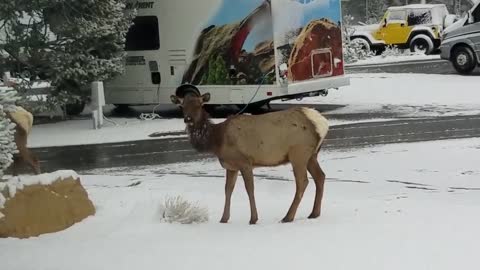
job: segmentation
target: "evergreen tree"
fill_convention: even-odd
[[[90,93],[89,84],[95,80],[106,80],[122,73],[125,54],[124,50],[125,36],[131,24],[135,11],[129,12],[125,10],[126,0],[12,0],[0,2],[0,44],[0,48],[7,52],[11,58],[15,59],[24,69],[28,70],[29,78],[39,77],[50,81],[53,86],[51,97],[72,96],[88,98]],[[20,93],[28,88],[28,84],[18,89]],[[57,98],[57,102],[64,103],[63,98]]]
[[[385,12],[387,7],[385,0],[368,0],[367,5],[367,12],[366,16],[367,20],[367,24],[370,23],[378,23],[381,19]]]
[[[17,148],[14,140],[15,124],[10,121],[6,116],[5,111],[15,110],[15,102],[18,98],[15,91],[9,90],[10,91],[0,90],[0,178],[2,178],[5,170],[10,166],[13,161],[13,154],[17,153]]]

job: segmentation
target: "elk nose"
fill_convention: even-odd
[[[188,116],[184,118],[184,123],[188,123],[192,122],[192,118]]]

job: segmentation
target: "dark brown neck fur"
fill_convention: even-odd
[[[192,126],[187,126],[187,132],[189,136],[190,142],[195,150],[199,152],[205,152],[214,153],[218,151],[222,142],[222,135],[220,131],[221,129],[220,125],[213,124],[208,115],[205,111],[202,111],[202,115],[199,121]]]

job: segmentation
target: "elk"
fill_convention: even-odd
[[[316,193],[312,211],[308,218],[316,218],[320,216],[321,210],[321,203],[324,189],[325,175],[319,165],[317,158],[320,149],[329,129],[327,119],[314,109],[303,107],[295,107],[280,111],[270,112],[260,115],[240,115],[230,116],[223,122],[215,124],[211,121],[207,112],[203,109],[203,105],[210,100],[210,93],[201,94],[195,86],[188,84],[183,84],[176,89],[175,95],[171,95],[171,101],[182,109],[184,120],[191,145],[196,151],[211,153],[217,157],[221,165],[226,171],[225,196],[224,210],[220,222],[227,223],[230,217],[231,196],[240,170],[250,204],[250,224],[256,224],[258,217],[254,193],[254,182],[253,169],[257,167],[272,167],[290,163],[293,169],[296,186],[296,191],[290,208],[281,222],[292,222],[302,198],[308,184],[307,170],[311,175],[316,185]]]
[[[16,176],[18,175],[18,166],[22,161],[28,163],[33,170],[35,174],[40,174],[41,172],[38,160],[36,156],[31,152],[27,146],[27,141],[33,125],[33,116],[30,112],[19,106],[18,105],[16,111],[10,111],[6,112],[7,116],[15,125],[15,131],[14,138],[18,151],[18,153],[14,155],[14,158],[12,166],[13,175]]]

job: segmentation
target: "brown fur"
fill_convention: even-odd
[[[6,115],[12,122],[16,124],[14,138],[18,151],[18,153],[14,155],[14,158],[12,166],[12,172],[14,176],[18,175],[18,168],[21,163],[24,162],[28,163],[33,170],[35,174],[40,174],[41,172],[39,163],[37,157],[31,152],[27,146],[29,134],[32,128],[33,122],[33,117],[31,113],[20,107],[16,112],[7,112]]]
[[[209,120],[209,116],[202,108],[203,104],[209,100],[210,95],[207,93],[200,97],[194,94],[189,94],[182,98],[175,96],[171,97],[173,103],[182,107],[189,137],[193,147],[198,151],[212,153],[217,156],[222,167],[226,169],[225,206],[221,222],[228,222],[230,215],[230,204],[231,196],[239,171],[242,173],[250,203],[251,213],[250,224],[255,224],[258,219],[254,194],[254,186],[253,171],[254,167],[277,166],[291,162],[294,173],[296,185],[296,192],[290,208],[282,221],[289,222],[293,220],[298,206],[308,183],[307,170],[313,176],[316,187],[316,193],[314,206],[309,218],[317,218],[320,214],[325,176],[318,163],[317,156],[323,141],[328,131],[328,124],[326,119],[318,112],[310,108],[298,107],[276,112],[267,113],[262,115],[242,115],[230,117],[222,123],[214,124]]]

